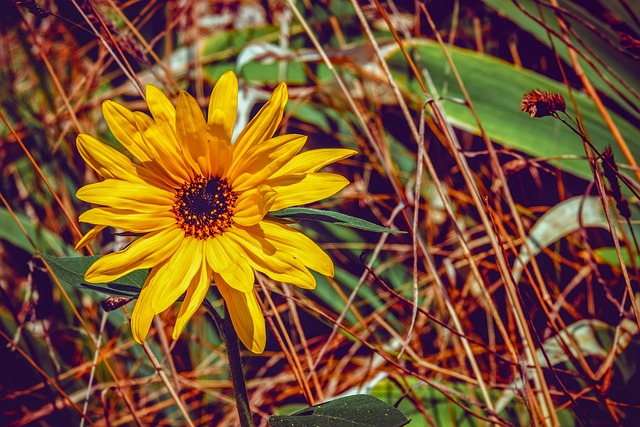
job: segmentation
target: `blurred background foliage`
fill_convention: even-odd
[[[300,227],[328,251],[337,265],[335,278],[319,277],[316,291],[304,291],[260,277],[257,287],[270,329],[264,355],[246,354],[247,379],[256,425],[266,425],[269,414],[284,414],[341,395],[365,391],[399,407],[415,426],[538,425],[633,425],[638,416],[638,248],[635,237],[638,200],[624,187],[632,212],[630,222],[620,217],[603,184],[598,157],[568,126],[553,118],[532,119],[518,108],[523,94],[534,89],[561,93],[567,100],[567,114],[578,119],[598,153],[610,144],[629,187],[638,186],[640,149],[640,3],[633,1],[553,0],[475,0],[398,2],[227,0],[223,1],[3,0],[0,18],[0,196],[0,419],[4,425],[233,425],[236,418],[224,347],[204,310],[197,313],[178,342],[169,340],[176,309],[157,318],[145,348],[134,343],[127,323],[131,305],[107,313],[99,305],[106,295],[72,286],[79,280],[55,267],[51,257],[103,254],[123,247],[130,240],[107,229],[86,253],[74,255],[73,246],[87,229],[76,217],[88,207],[73,196],[79,187],[96,179],[75,148],[75,136],[83,131],[122,150],[105,125],[100,105],[112,98],[132,109],[145,110],[141,90],[147,82],[161,86],[174,102],[180,89],[189,90],[205,108],[211,88],[221,73],[234,69],[241,79],[239,127],[263,104],[278,81],[288,82],[290,95],[283,131],[309,135],[308,148],[355,147],[360,154],[332,168],[352,182],[341,194],[314,207],[335,210],[407,232],[401,235],[383,235],[303,222]],[[209,299],[219,307],[214,288]]]

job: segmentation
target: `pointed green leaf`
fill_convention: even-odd
[[[40,255],[43,259],[52,269],[58,280],[65,283],[73,286],[96,291],[110,295],[115,296],[137,298],[148,274],[148,270],[138,270],[124,276],[114,282],[102,284],[92,284],[88,283],[84,280],[84,276],[88,268],[101,256],[75,257],[66,257],[60,258],[47,255]]]
[[[406,425],[410,422],[400,411],[391,405],[373,396],[367,395],[354,395],[336,399],[331,401],[306,408],[289,416],[271,416],[268,421],[270,426],[275,427],[375,427],[398,427]]]
[[[371,222],[355,217],[341,213],[332,211],[301,207],[292,207],[269,213],[272,216],[297,222],[310,220],[314,221],[327,222],[339,225],[373,232],[382,233],[403,234],[405,232],[380,226]]]
[[[540,160],[544,160],[580,177],[591,179],[592,173],[579,137],[558,120],[551,117],[532,118],[520,110],[520,102],[524,94],[534,89],[558,93],[564,96],[567,101],[567,114],[575,115],[567,89],[561,84],[540,74],[518,68],[494,57],[463,48],[451,47],[450,53],[482,124],[483,129],[492,141],[521,151]],[[447,65],[446,57],[437,43],[419,39],[414,44],[425,67],[429,72],[435,87],[441,89],[441,93],[430,93],[434,97],[443,96],[442,105],[451,124],[455,127],[479,135],[480,130],[473,114],[462,100],[463,93]],[[602,151],[607,145],[612,145],[615,157],[621,161],[625,158],[611,134],[609,129],[590,98],[586,94],[575,91],[574,95],[589,136],[595,147]],[[389,55],[389,64],[396,74],[396,79],[412,98],[416,106],[425,102],[421,90],[415,79],[402,78],[406,73],[406,60],[399,50]],[[640,159],[640,130],[632,123],[613,111],[610,116],[627,143],[632,154],[636,159]]]
[[[33,222],[23,214],[15,213],[16,217],[21,224],[22,228],[18,225],[11,214],[5,208],[0,208],[0,240],[6,240],[12,244],[33,254],[34,250],[29,239],[32,241],[38,250],[42,251],[53,252],[60,255],[71,253],[71,248],[57,235],[39,224]],[[26,232],[29,238],[25,236],[24,232]]]

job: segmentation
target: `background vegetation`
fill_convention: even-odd
[[[71,286],[71,278],[53,274],[40,255],[69,256],[85,228],[76,219],[87,207],[73,196],[80,186],[97,178],[78,155],[74,141],[80,131],[119,147],[102,119],[100,104],[112,98],[135,110],[146,108],[139,89],[153,81],[175,99],[179,89],[189,90],[204,106],[216,78],[231,68],[241,77],[241,105],[247,115],[257,110],[278,82],[287,81],[290,91],[285,130],[309,135],[308,148],[349,146],[360,154],[333,168],[353,183],[336,197],[316,206],[339,211],[407,232],[401,235],[376,234],[309,222],[301,225],[336,261],[336,277],[319,279],[316,291],[304,291],[260,277],[257,285],[270,329],[264,355],[246,355],[248,387],[257,425],[266,426],[269,414],[282,414],[344,394],[368,392],[400,408],[415,426],[538,425],[634,425],[639,414],[638,249],[635,238],[640,149],[640,3],[633,1],[550,0],[464,0],[447,2],[251,1],[4,0],[0,16],[0,376],[0,423],[8,425],[232,425],[236,419],[225,351],[204,309],[195,316],[178,342],[169,341],[176,310],[157,317],[145,348],[133,342],[127,318],[132,305],[106,313],[99,304],[106,296]],[[631,220],[621,217],[607,189],[598,154],[564,123],[554,117],[531,118],[518,107],[523,94],[537,88],[565,95],[568,115],[580,122],[598,153],[611,144],[621,175],[628,177],[621,193],[631,204]],[[84,255],[108,253],[129,241],[107,230]]]

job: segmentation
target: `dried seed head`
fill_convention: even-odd
[[[50,11],[39,6],[38,6],[34,0],[14,0],[14,2],[17,6],[21,6],[27,9],[31,13],[40,18],[44,18],[52,14]]]
[[[618,169],[611,146],[607,146],[602,153],[602,155],[604,175],[609,182],[611,189],[611,194],[616,204],[616,206],[621,216],[627,219],[630,219],[631,215],[629,204],[622,194],[620,185],[618,181]]]
[[[544,117],[553,115],[556,111],[560,111],[564,112],[566,108],[566,103],[564,97],[558,93],[540,91],[536,89],[529,92],[523,96],[520,105],[522,111],[528,113],[532,117]]]

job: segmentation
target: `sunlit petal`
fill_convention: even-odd
[[[236,203],[236,207],[234,217],[234,222],[241,225],[248,226],[253,225],[261,221],[270,210],[277,197],[277,193],[270,187],[266,185],[262,185],[255,189],[243,192],[239,197]]]
[[[108,179],[100,182],[86,185],[78,190],[75,196],[88,203],[99,204],[120,209],[127,209],[139,212],[153,212],[170,211],[174,201],[175,193],[143,183],[135,183],[123,181],[115,179]]]
[[[214,273],[214,280],[224,300],[229,312],[234,328],[237,333],[240,340],[250,351],[257,354],[261,354],[264,350],[266,342],[266,327],[263,315],[253,290],[246,292],[241,292],[229,286],[223,278]]]
[[[174,303],[187,289],[192,281],[199,280],[203,257],[202,252],[202,244],[194,239],[185,239],[180,244],[173,255],[166,261],[151,271],[138,298],[132,314],[132,331],[137,342],[142,343],[148,333],[153,316],[162,312]],[[193,262],[189,262],[189,258],[193,258]]]
[[[103,231],[106,226],[95,226],[80,239],[74,248],[76,251],[88,245],[92,241]]]
[[[91,283],[105,283],[114,280],[135,270],[152,268],[162,263],[173,254],[183,239],[181,230],[177,228],[170,228],[148,233],[135,241],[123,250],[106,255],[98,259],[87,271],[84,279]]]
[[[243,156],[235,159],[229,171],[229,177],[233,187],[237,191],[242,191],[253,187],[268,178],[297,154],[306,142],[307,136],[292,134],[287,134],[266,141],[261,144],[255,146]]]
[[[150,111],[155,121],[164,131],[169,137],[172,133],[175,137],[176,132],[175,128],[176,112],[175,108],[171,102],[159,88],[149,83],[146,87],[146,101]]]
[[[105,101],[102,107],[105,120],[111,131],[118,141],[134,156],[142,162],[147,162],[152,159],[146,151],[145,145],[139,133],[133,113],[125,107],[112,101]]]
[[[317,149],[304,152],[297,155],[287,163],[277,170],[271,177],[273,178],[289,174],[306,173],[313,173],[330,164],[344,159],[357,154],[357,151],[348,149]]]
[[[265,239],[279,250],[289,254],[301,262],[306,266],[323,275],[333,277],[334,273],[334,266],[332,261],[328,255],[312,240],[302,233],[292,228],[280,223],[271,221],[262,221],[259,226],[263,233]]]
[[[155,314],[151,307],[151,300],[145,297],[141,298],[139,297],[136,301],[131,317],[131,324],[132,334],[135,340],[140,344],[144,342],[149,332]],[[164,263],[152,269],[143,286],[140,296],[142,296],[142,293],[152,285],[155,274],[160,267],[165,264]]]
[[[105,207],[103,208],[94,208],[87,211],[80,215],[79,220],[81,222],[114,227],[127,231],[135,233],[145,233],[168,228],[175,225],[175,218],[171,212],[144,212],[142,213],[130,210]]]
[[[76,140],[76,144],[78,151],[86,162],[90,166],[102,177],[108,179],[118,179],[131,182],[139,182],[140,180],[137,175],[135,165],[126,156],[115,149],[101,142],[92,136],[84,134],[79,134]]]
[[[216,84],[210,98],[208,109],[208,118],[207,122],[211,125],[222,127],[227,142],[231,142],[231,137],[236,119],[238,96],[238,82],[236,76],[231,70],[222,75]]]
[[[271,208],[272,212],[278,210],[293,206],[297,206],[314,202],[332,196],[341,190],[349,184],[348,180],[340,175],[327,173],[310,173],[308,174],[291,174],[267,180],[263,183],[270,186],[277,194],[276,200]]]
[[[166,126],[164,128],[155,122],[148,115],[141,113],[134,113],[139,134],[143,140],[148,152],[153,160],[153,165],[157,164],[159,167],[153,167],[154,171],[160,174],[164,179],[162,183],[167,187],[172,187],[193,177],[193,169],[188,166],[177,140],[174,131]]]
[[[188,162],[195,171],[206,176],[210,174],[210,165],[208,165],[210,141],[208,141],[207,125],[200,107],[195,99],[185,91],[181,91],[178,100],[176,111],[176,129],[178,140]]]
[[[180,308],[176,321],[172,335],[173,339],[177,340],[184,328],[186,324],[203,302],[208,292],[212,273],[208,267],[205,258],[203,257],[201,266],[198,274],[194,277],[189,285],[188,289]]]
[[[210,239],[205,246],[205,251],[206,259],[208,264],[214,272],[220,275],[234,288],[243,292],[248,292],[253,288],[255,279],[253,271],[248,261],[241,256],[242,252],[235,242],[229,239],[229,235],[225,234],[215,239]]]
[[[282,82],[276,89],[271,96],[269,101],[264,105],[258,113],[248,124],[239,135],[234,144],[234,162],[238,159],[244,156],[246,152],[250,151],[256,146],[272,137],[282,119],[284,112],[284,108],[288,99],[288,94],[286,85]]]
[[[228,233],[230,239],[234,240],[242,249],[244,252],[243,256],[247,258],[253,268],[275,280],[292,284],[305,289],[311,289],[315,288],[316,283],[315,279],[303,262],[295,258],[292,254],[282,250],[277,249],[271,242],[267,240],[260,226],[252,226],[254,227],[243,228],[237,227]]]
[[[203,242],[194,238],[186,238],[181,241],[179,246],[175,250],[173,254],[155,273],[154,282],[148,288],[143,290],[144,295],[151,300],[151,307],[156,314],[161,313],[174,303],[187,289],[192,280],[199,275],[202,266],[203,256]]]

